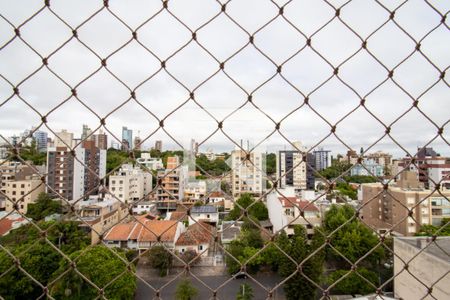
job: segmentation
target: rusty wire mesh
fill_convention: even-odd
[[[71,24],[54,6],[54,2],[47,0],[19,23],[2,12],[1,18],[8,37],[1,40],[0,55],[6,52],[1,61],[11,60],[18,66],[38,57],[39,61],[21,78],[11,78],[2,71],[2,97],[0,101],[0,117],[8,119],[1,109],[9,105],[24,104],[23,108],[39,118],[39,123],[25,124],[35,126],[30,135],[43,128],[55,135],[60,128],[52,128],[51,117],[68,102],[81,104],[97,124],[86,140],[102,129],[121,144],[122,140],[111,128],[109,121],[115,113],[132,105],[146,112],[146,118],[154,127],[146,133],[140,144],[148,141],[161,131],[181,150],[187,150],[170,130],[171,116],[186,105],[193,105],[199,111],[206,114],[211,122],[208,135],[199,142],[199,146],[207,145],[212,138],[219,135],[230,145],[242,151],[242,164],[250,164],[257,169],[262,168],[250,158],[256,149],[275,135],[301,153],[304,159],[290,169],[304,165],[325,182],[326,190],[306,207],[314,205],[322,196],[333,191],[339,181],[350,173],[350,169],[331,180],[324,178],[305,157],[332,137],[346,150],[353,150],[345,136],[339,134],[339,127],[356,112],[363,111],[380,126],[376,138],[361,152],[357,163],[371,175],[376,177],[362,162],[362,158],[383,140],[388,141],[412,159],[396,175],[413,166],[418,169],[417,155],[402,144],[391,131],[402,126],[401,120],[413,112],[430,125],[425,142],[419,147],[425,147],[438,140],[447,148],[449,143],[444,134],[444,129],[449,123],[448,119],[442,122],[434,120],[423,108],[428,104],[421,100],[428,96],[436,86],[442,85],[448,99],[448,64],[433,59],[427,47],[436,47],[436,41],[428,42],[438,30],[449,36],[448,7],[434,1],[420,1],[423,9],[427,8],[434,17],[432,26],[422,26],[420,36],[415,34],[397,18],[411,1],[400,1],[395,5],[388,1],[371,1],[371,9],[380,9],[384,18],[376,20],[377,25],[364,34],[349,21],[347,12],[356,1],[319,1],[332,14],[307,30],[299,21],[290,17],[289,13],[300,1],[265,1],[264,5],[270,7],[269,14],[263,15],[257,6],[244,12],[250,18],[257,18],[261,21],[251,29],[241,24],[243,20],[234,16],[233,7],[237,1],[208,1],[208,5],[214,6],[214,13],[205,17],[201,12],[203,3],[190,9],[192,14],[201,16],[195,26],[184,21],[175,7],[176,1],[153,1],[154,9],[143,10],[144,19],[129,24],[131,19],[123,17],[113,1],[96,1],[94,10],[80,15],[78,24]],[[133,205],[145,201],[148,195],[132,203],[126,203],[127,214],[99,232],[79,214],[75,207],[86,195],[71,200],[47,183],[46,174],[41,172],[21,157],[21,144],[25,142],[25,136],[16,146],[10,143],[5,135],[0,136],[11,149],[11,155],[2,164],[14,159],[34,169],[49,192],[56,195],[69,207],[65,217],[76,219],[99,236],[99,243],[106,244],[103,238],[112,226],[127,220],[135,220],[158,239],[156,245],[164,246],[185,269],[160,287],[146,280],[131,267],[155,245],[145,249],[130,262],[108,247],[114,255],[123,262],[123,271],[112,281],[100,286],[77,269],[77,261],[94,246],[85,247],[74,260],[48,239],[47,234],[57,223],[41,229],[34,220],[29,221],[41,236],[35,243],[16,254],[2,244],[0,248],[11,257],[11,267],[1,274],[0,278],[17,269],[42,290],[41,298],[53,299],[52,286],[71,271],[75,272],[94,289],[98,291],[98,298],[106,298],[105,291],[124,274],[131,274],[148,289],[147,298],[159,298],[186,274],[198,282],[211,298],[219,298],[237,275],[246,274],[257,288],[262,289],[265,297],[279,299],[277,293],[290,278],[299,274],[316,287],[318,298],[329,299],[333,287],[353,273],[365,280],[382,299],[384,294],[384,288],[402,273],[407,272],[426,288],[427,293],[417,297],[437,299],[433,294],[433,287],[447,276],[450,270],[431,285],[424,283],[420,275],[412,273],[408,266],[430,246],[441,247],[436,243],[437,235],[449,225],[445,224],[415,256],[406,260],[395,253],[385,242],[390,233],[399,224],[410,218],[414,218],[413,211],[432,196],[437,194],[449,201],[440,182],[433,182],[435,189],[413,206],[406,206],[389,193],[388,186],[393,180],[385,181],[378,179],[383,188],[371,199],[358,207],[353,216],[330,233],[319,232],[323,237],[323,244],[301,261],[290,258],[295,270],[291,275],[281,279],[276,285],[268,287],[258,281],[257,277],[247,272],[247,265],[270,247],[275,246],[281,255],[290,256],[274,242],[280,232],[269,232],[250,218],[253,224],[268,235],[268,241],[245,261],[233,258],[242,268],[223,282],[211,286],[195,273],[194,260],[184,262],[176,252],[161,241],[162,233],[155,233],[133,214]],[[350,260],[331,243],[334,234],[355,219],[364,222],[360,215],[365,206],[383,196],[389,196],[406,210],[407,214],[383,234],[371,227],[380,242],[373,249],[355,261]],[[32,249],[35,244],[44,241],[67,262],[68,270],[44,284],[36,280],[30,272],[21,266],[20,257]],[[80,94],[80,89],[102,71],[106,71],[128,94],[109,112],[100,111],[101,103],[96,103]],[[133,84],[110,68],[110,62],[131,44],[146,53],[157,66],[142,79]],[[209,110],[198,95],[204,86],[220,75],[242,94],[226,116],[218,117]],[[178,84],[185,93],[164,115],[156,114],[153,107],[147,107],[142,87],[162,74]],[[323,249],[327,249],[347,262],[349,272],[332,284],[314,281],[306,275],[303,266]],[[245,148],[236,136],[236,132],[226,128],[231,118],[245,108],[251,108],[261,113],[257,122],[269,122],[271,129],[251,148]],[[99,51],[94,44],[85,41],[82,32],[100,15],[115,22],[127,32],[128,39],[110,51]],[[71,43],[75,43],[96,61],[97,67],[77,80],[69,80],[52,66],[52,61]],[[49,110],[41,108],[38,103],[22,93],[22,88],[42,70],[48,71],[62,84],[66,94],[65,98],[52,99],[55,103]],[[333,80],[346,87],[356,101],[350,110],[340,117],[322,114],[314,102],[314,96]],[[291,117],[301,124],[297,111],[306,111],[310,117],[321,119],[327,128],[327,133],[314,141],[307,150],[297,148],[289,134],[283,131],[284,125]],[[390,278],[375,285],[358,272],[358,265],[380,247],[402,262],[403,267]],[[52,51],[44,52],[35,47],[23,33],[45,14],[51,16],[58,26],[71,33],[65,40],[56,42]],[[158,54],[157,45],[148,45],[143,37],[150,31],[164,32],[165,28],[145,28],[163,14],[188,33],[189,39],[174,40],[174,46],[168,55]],[[370,98],[388,84],[400,90],[409,101],[407,107],[388,123],[380,113],[373,112],[368,104]],[[271,70],[261,82],[249,88],[241,74],[233,73],[228,66],[248,49],[263,57]],[[312,53],[325,65],[322,78],[310,89],[303,88],[299,82],[285,75],[285,70],[291,64],[296,68],[303,68],[303,64],[295,64],[294,59],[307,51]],[[363,91],[342,75],[342,70],[362,53],[368,55],[381,71],[382,77]],[[186,83],[189,79],[187,73],[177,74],[171,70],[181,60],[176,56],[192,45],[197,47],[208,57],[210,70],[195,84]],[[208,42],[202,39],[202,33],[210,27],[217,39],[226,37],[214,32],[214,24],[220,17],[243,36],[243,42],[220,57],[207,47]],[[298,42],[297,48],[282,59],[265,49],[264,34],[277,22],[282,22],[292,30]],[[277,79],[296,94],[293,110],[273,118],[272,112],[277,105],[277,94],[269,106],[259,105],[258,93]],[[407,63],[415,64],[418,56],[432,71],[434,75],[419,93],[413,93],[396,74]],[[319,36],[335,23],[340,26],[360,45],[343,56],[340,61],[330,58],[329,53],[347,47],[346,40],[336,39],[335,44],[320,48]],[[257,202],[243,209],[238,221],[246,219],[250,207],[258,202],[264,202],[267,195],[276,191],[301,212],[291,223],[302,218],[307,225],[312,225],[304,215],[304,209],[284,195],[277,187],[289,171],[276,179],[260,170],[271,186],[258,195]],[[130,149],[128,158],[101,178],[75,155],[75,149],[85,141],[81,140],[75,145],[67,145],[67,154],[84,167],[93,176],[98,178],[96,186],[87,191],[87,195],[97,191],[100,185],[107,190],[107,178],[118,170],[121,164],[136,162],[135,152]],[[371,47],[388,42],[412,44],[396,63],[387,62]],[[190,205],[180,203],[186,210],[180,221],[186,216],[209,232],[218,251],[230,255],[227,248],[221,244],[217,230],[207,227],[190,217]],[[398,30],[407,41],[375,41],[375,35],[389,27]],[[8,51],[12,44],[21,42],[30,51],[24,61],[19,61]],[[184,166],[180,163],[175,169],[159,177],[156,185],[149,194],[162,190],[173,199],[178,198],[162,186],[163,180]],[[2,193],[15,209],[8,214],[15,212],[28,219],[19,209],[21,201],[32,191],[15,200]],[[233,175],[233,164],[231,170],[221,175],[205,173],[207,177],[221,181]],[[42,32],[38,39],[47,39],[46,33]],[[237,205],[235,195],[228,196]],[[192,73],[200,72],[193,64]],[[440,103],[444,111],[449,106]],[[282,229],[286,229],[292,224],[285,224]],[[206,203],[207,194],[201,200]],[[106,34],[109,28],[102,28]]]

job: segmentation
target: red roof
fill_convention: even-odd
[[[25,220],[23,217],[22,217],[15,219],[11,219],[7,217],[0,220],[0,236],[2,236],[9,232],[12,228],[14,223],[17,222],[21,222]]]
[[[308,201],[299,199],[298,197],[281,197],[277,198],[279,199],[283,207],[292,207],[296,206],[297,207],[302,211],[309,211],[318,212],[319,210],[314,204]]]
[[[224,196],[224,194],[223,193],[218,191],[216,191],[212,192],[209,196],[209,198],[223,198]]]
[[[182,233],[176,242],[176,246],[187,246],[203,244],[209,243],[213,239],[214,233],[214,227],[210,225],[203,222],[199,222],[189,226],[186,232]]]

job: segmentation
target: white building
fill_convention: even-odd
[[[135,201],[145,198],[152,190],[152,177],[151,173],[144,171],[140,167],[129,164],[123,164],[119,170],[109,177],[109,189],[111,193],[119,199],[124,202]]]
[[[152,158],[149,152],[142,152],[141,155],[141,157],[137,159],[137,163],[142,166],[150,170],[153,170],[164,169],[164,166],[162,160],[159,158]]]
[[[202,180],[198,180],[200,181],[188,182],[185,187],[184,192],[184,199],[194,201],[201,200],[205,196],[207,192],[206,181]]]
[[[263,154],[255,150],[249,153],[242,150],[234,150],[231,154],[232,182],[232,188],[233,196],[236,197],[243,193],[249,193],[255,195],[261,195],[265,188],[265,179],[264,175],[265,169],[265,163]],[[246,158],[248,153],[248,159]]]
[[[189,225],[195,224],[195,222],[204,222],[210,224],[217,224],[219,220],[219,214],[216,207],[210,205],[206,205],[204,206],[193,206],[190,211]]]
[[[430,190],[435,188],[435,183],[440,183],[441,186],[447,189],[450,189],[450,165],[445,158],[437,157],[427,161],[428,177],[428,182]]]
[[[132,210],[133,210],[133,214],[142,215],[140,214],[149,213],[156,214],[157,210],[156,205],[156,203],[147,201],[142,201],[135,204],[134,203]]]
[[[267,195],[267,205],[270,221],[273,225],[273,232],[276,232],[282,229],[290,236],[294,233],[293,229],[294,225],[301,225],[305,226],[309,234],[313,234],[313,227],[321,225],[321,216],[320,211],[315,204],[305,200],[302,200],[295,195],[294,189],[290,189],[279,189],[279,192],[275,191]],[[303,217],[301,216],[301,212],[303,212]]]
[[[307,166],[303,159],[307,149],[302,146],[300,142],[293,143],[297,149],[287,150],[283,150],[278,152],[276,158],[276,168],[277,180],[280,180],[278,186],[280,188],[290,187],[294,187],[296,191],[305,190],[307,187]]]

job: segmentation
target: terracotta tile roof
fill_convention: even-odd
[[[13,222],[14,221],[6,218],[1,220],[0,221],[0,236],[2,236],[10,230],[11,230]]]
[[[161,236],[160,240],[163,242],[167,242],[174,241],[177,228],[177,221],[155,220],[148,219],[145,215],[137,217],[138,221],[134,221],[127,223],[121,223],[113,226],[105,236],[104,240],[119,241],[136,240],[139,242],[156,242],[159,236]]]
[[[183,221],[188,219],[187,216],[187,212],[185,211],[175,211],[171,213],[170,220]]]
[[[202,222],[196,223],[188,227],[187,231],[181,234],[176,243],[177,246],[186,246],[204,244],[208,243],[212,240],[215,233],[215,228],[208,224]]]
[[[138,239],[139,242],[156,242],[159,235],[160,237],[160,241],[165,242],[172,242],[174,241],[177,228],[177,221],[169,220],[148,220],[143,224],[145,225],[140,232]]]
[[[2,236],[7,233],[12,229],[14,223],[19,222],[26,220],[22,217],[14,219],[11,219],[7,217],[0,220],[0,236]]]
[[[222,192],[216,191],[214,192],[212,192],[209,196],[209,198],[215,198],[224,197],[224,194]]]
[[[283,207],[294,207],[294,205],[303,211],[309,211],[318,212],[319,210],[314,204],[310,204],[310,202],[305,200],[302,200],[297,197],[280,197],[278,198],[281,203]]]
[[[136,224],[135,222],[131,222],[129,223],[121,223],[114,226],[107,234],[104,239],[107,240],[123,241],[127,241],[129,236]]]

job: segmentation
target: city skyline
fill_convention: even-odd
[[[371,35],[382,22],[389,19],[389,13],[378,4],[353,1],[342,8],[342,20],[350,24],[363,39],[367,39],[367,51],[361,48],[362,40],[336,19],[317,34],[313,34],[321,25],[334,17],[335,11],[328,5],[319,1],[308,4],[294,1],[284,8],[284,18],[278,17],[256,34],[252,34],[279,12],[277,6],[267,3],[258,5],[257,1],[233,1],[227,5],[227,13],[240,22],[247,33],[222,14],[197,32],[199,45],[195,43],[189,30],[164,11],[137,30],[137,36],[142,45],[134,41],[121,48],[132,36],[131,31],[104,10],[78,30],[76,39],[69,28],[48,12],[39,15],[39,22],[23,25],[20,37],[28,42],[42,57],[46,57],[67,39],[71,41],[47,59],[48,69],[44,67],[18,87],[21,98],[47,118],[47,125],[54,130],[66,129],[78,135],[82,124],[88,124],[93,131],[100,125],[100,119],[106,116],[106,127],[121,141],[121,127],[126,126],[140,132],[142,141],[156,130],[150,141],[163,140],[168,148],[176,148],[176,144],[163,130],[185,146],[192,138],[200,142],[208,138],[218,127],[218,122],[223,121],[223,131],[238,143],[242,139],[257,144],[268,136],[280,121],[279,131],[290,141],[300,140],[306,145],[314,145],[330,133],[331,127],[365,100],[365,107],[361,106],[336,126],[336,134],[353,149],[366,148],[383,136],[386,130],[366,109],[386,124],[395,140],[411,153],[437,136],[439,126],[444,132],[430,145],[448,156],[449,127],[448,72],[442,73],[447,67],[450,44],[439,15],[425,3],[406,3],[396,10],[395,19],[417,42],[436,26],[435,30],[420,42],[422,54],[415,52],[415,42],[397,27],[390,23]],[[13,93],[13,86],[42,65],[41,58],[20,40],[15,38],[0,54],[2,76],[0,94],[0,134],[5,137],[24,129],[24,121],[29,127],[41,125],[41,117]],[[194,31],[222,9],[217,2],[204,3],[197,1],[188,4],[178,1],[170,1],[169,8]],[[158,12],[161,4],[138,1],[129,6],[112,0],[108,7],[125,19],[133,30],[143,23],[148,12]],[[77,1],[69,5],[52,4],[52,9],[63,16],[70,26],[76,26],[103,3]],[[6,18],[14,24],[20,24],[39,4],[31,1],[28,6],[15,3],[0,6]],[[203,147],[226,151],[232,143],[219,130]],[[287,141],[277,132],[263,143],[266,149],[282,148]],[[404,152],[387,137],[378,142],[380,149],[402,156]],[[332,135],[320,145],[337,153],[342,144]],[[14,36],[13,27],[3,26],[0,31],[5,38]],[[258,18],[249,19],[244,12],[255,8],[259,8]],[[434,5],[443,12],[448,11],[449,5],[441,2]],[[98,58],[79,42],[81,41],[98,53]],[[52,74],[51,70],[66,80],[68,86]],[[396,5],[388,0],[384,5],[392,10]],[[248,35],[254,35],[254,46],[248,43]],[[71,95],[72,87],[84,105]],[[294,25],[301,28],[301,33],[287,23],[293,20]],[[115,31],[115,36],[109,36],[104,27]],[[165,28],[167,35],[159,34],[156,28]],[[46,41],[37,38],[42,31],[46,34]],[[308,47],[305,36],[311,38],[312,48]],[[142,44],[153,51],[155,56],[144,50]],[[218,61],[199,46],[207,48]],[[161,61],[166,61],[166,69],[161,69]],[[416,99],[419,109],[411,108]],[[225,60],[223,72],[218,64]],[[47,115],[50,110],[61,104],[58,109]],[[392,124],[395,119],[405,113],[404,117]],[[106,65],[102,67],[101,58],[105,57]],[[334,47],[344,42],[348,47]],[[338,1],[330,1],[334,5],[343,5]],[[277,74],[277,66],[281,64],[281,73]],[[437,124],[436,128],[423,114]],[[125,85],[113,77],[111,73],[123,81]],[[192,14],[196,7],[201,14]],[[394,70],[392,78],[388,76],[390,70]],[[92,73],[88,81],[81,81]],[[374,59],[380,59],[385,68]],[[192,92],[196,102],[189,98]],[[67,122],[68,116],[76,122]],[[159,128],[162,119],[165,127]],[[132,91],[136,101],[130,97]],[[252,102],[247,102],[251,94]]]

